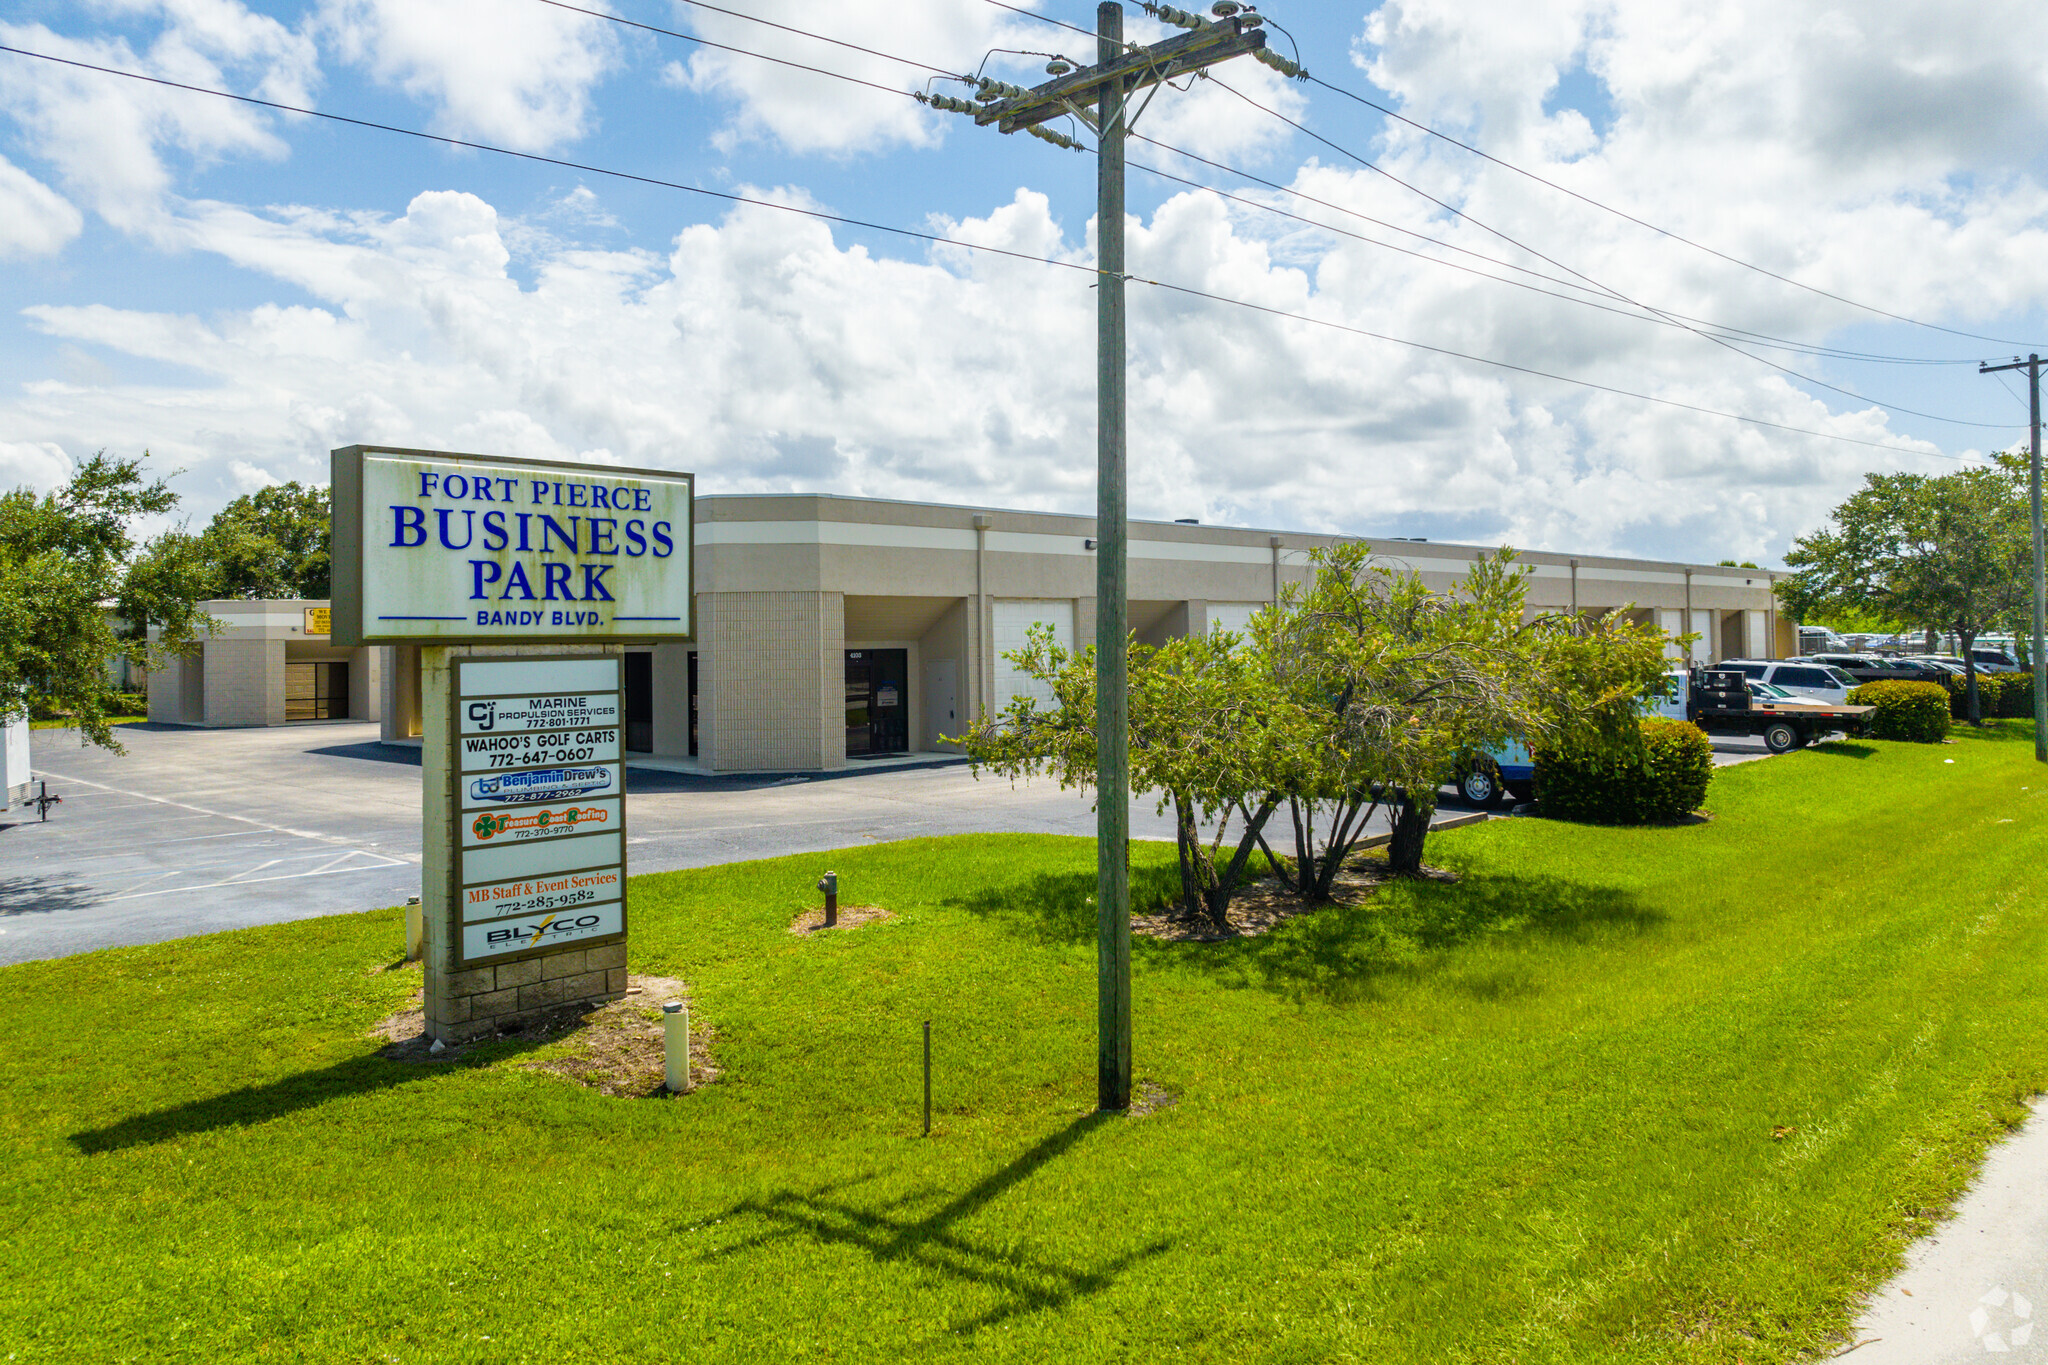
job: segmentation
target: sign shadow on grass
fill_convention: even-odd
[[[101,1127],[74,1132],[68,1139],[81,1153],[92,1154],[157,1143],[199,1133],[261,1123],[335,1100],[430,1081],[489,1060],[466,1057],[460,1061],[417,1063],[393,1061],[372,1052],[347,1058],[327,1067],[132,1116]],[[493,1045],[492,1058],[542,1045],[539,1039],[529,1043],[507,1039]]]
[[[1209,942],[1167,943],[1141,936],[1133,939],[1134,960],[1204,972],[1227,986],[1257,987],[1289,995],[1344,1000],[1375,998],[1384,980],[1425,970],[1436,955],[1481,938],[1497,942],[1536,937],[1578,941],[1651,932],[1666,918],[1625,890],[1559,878],[1469,873],[1454,883],[1425,880],[1395,882],[1358,904],[1332,904],[1292,917],[1265,933]],[[1087,942],[1095,938],[1094,873],[1042,874],[983,889],[948,902],[1001,923],[1025,936],[1055,942]],[[1177,872],[1171,867],[1132,872],[1132,905],[1140,913],[1169,901],[1177,889]]]
[[[864,1204],[851,1191],[866,1180],[830,1183],[809,1192],[787,1191],[738,1203],[710,1217],[733,1220],[751,1215],[770,1224],[769,1230],[706,1254],[706,1259],[729,1259],[777,1241],[800,1237],[863,1251],[880,1263],[901,1262],[991,1290],[998,1300],[990,1309],[950,1326],[950,1332],[973,1333],[1016,1316],[1054,1309],[1110,1288],[1126,1269],[1170,1249],[1163,1240],[1113,1257],[1092,1269],[1077,1268],[1024,1250],[1011,1242],[982,1244],[954,1230],[954,1225],[980,1211],[1103,1124],[1128,1121],[1122,1117],[1093,1113],[1075,1120],[921,1217],[901,1211],[921,1201],[920,1195]]]

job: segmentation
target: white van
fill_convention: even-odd
[[[1739,671],[1751,680],[1772,684],[1798,696],[1835,705],[1846,705],[1849,691],[1861,684],[1840,669],[1803,660],[1774,661],[1773,660],[1726,660],[1714,667]]]

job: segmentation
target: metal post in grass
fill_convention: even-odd
[[[2035,725],[2036,761],[2048,763],[2048,661],[2042,657],[2048,643],[2048,597],[2048,569],[2044,569],[2043,497],[2042,492],[2040,387],[2041,361],[2038,353],[2002,366],[1980,365],[1980,373],[1995,373],[2010,370],[2026,370],[2030,385],[2030,436],[2029,489],[2031,533],[2032,635],[2030,657]]]
[[[928,1019],[923,1024],[923,1136],[928,1137],[931,1130],[932,1095],[931,1078],[932,1055],[931,1050],[931,1025]]]

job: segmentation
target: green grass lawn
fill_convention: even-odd
[[[1143,1118],[1093,1117],[1092,844],[1028,835],[921,841],[637,879],[633,967],[689,979],[725,1078],[682,1100],[616,1100],[519,1064],[542,1054],[506,1041],[437,1068],[381,1061],[365,1031],[414,988],[415,972],[383,972],[403,938],[398,911],[330,918],[0,969],[0,1357],[25,1361],[934,1361],[1768,1362],[1816,1357],[2048,1078],[2047,780],[2019,723],[1941,747],[1846,743],[1719,772],[1707,825],[1634,831],[1502,820],[1432,838],[1430,859],[1463,872],[1459,885],[1413,884],[1231,944],[1137,945],[1137,1071],[1179,1101]],[[848,934],[797,939],[785,930],[826,866],[839,871],[846,900],[897,912]],[[919,1022],[933,1020],[938,1119],[920,1140]],[[1171,847],[1136,852],[1141,893],[1164,888]]]

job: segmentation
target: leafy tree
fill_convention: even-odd
[[[1273,616],[1268,652],[1290,672],[1296,704],[1311,720],[1306,762],[1286,784],[1295,836],[1294,885],[1307,900],[1327,900],[1339,869],[1378,808],[1392,808],[1391,871],[1418,874],[1440,787],[1465,759],[1514,739],[1586,749],[1626,743],[1640,691],[1664,675],[1663,635],[1618,611],[1593,619],[1555,612],[1524,621],[1528,573],[1506,549],[1478,560],[1449,593],[1432,592],[1416,573],[1379,564],[1363,544],[1351,543],[1311,553],[1316,575],[1295,610],[1290,596]]]
[[[1417,873],[1439,789],[1464,756],[1510,739],[1568,740],[1579,748],[1623,742],[1641,689],[1663,673],[1662,635],[1617,613],[1598,620],[1551,614],[1524,623],[1526,575],[1507,550],[1479,560],[1450,593],[1433,593],[1417,574],[1377,563],[1363,544],[1314,551],[1315,578],[1253,618],[1249,640],[1224,632],[1130,649],[1128,703],[1132,790],[1159,793],[1160,809],[1174,808],[1185,915],[1222,927],[1255,851],[1307,901],[1328,901],[1338,872],[1379,811],[1391,810],[1395,828],[1389,858],[1396,873]],[[1008,659],[1050,691],[1050,702],[1019,695],[961,740],[978,765],[1009,776],[1048,774],[1065,786],[1090,787],[1096,774],[1094,651],[1071,653],[1037,630]],[[1293,831],[1293,858],[1275,855],[1265,832],[1283,806]]]
[[[200,537],[206,556],[214,566],[216,596],[245,598],[328,598],[331,594],[331,492],[326,487],[307,487],[295,481],[268,487],[233,500],[216,515]]]
[[[1261,831],[1280,802],[1266,787],[1278,721],[1284,714],[1262,654],[1241,648],[1238,636],[1219,631],[1204,637],[1175,639],[1158,648],[1133,643],[1128,658],[1128,741],[1133,792],[1158,792],[1160,808],[1174,811],[1184,916],[1224,930],[1231,900],[1244,883]],[[984,718],[961,740],[979,767],[1008,776],[1047,775],[1064,787],[1089,788],[1095,781],[1095,649],[1071,652],[1056,644],[1048,628],[1033,627],[1023,648],[1006,655],[1024,674],[1046,684],[1053,696],[1049,705],[1027,694],[1014,697],[995,718]]]
[[[195,604],[205,593],[207,576],[201,562],[173,536],[157,538],[132,565],[134,520],[171,511],[178,501],[163,480],[145,481],[141,459],[109,458],[103,450],[81,463],[65,486],[40,497],[25,486],[0,496],[0,718],[17,717],[38,704],[70,713],[85,742],[120,751],[107,720],[112,696],[107,669],[110,659],[126,655],[152,670],[168,655],[186,650],[214,624]],[[147,639],[152,624],[160,629],[157,641]]]
[[[2029,531],[2023,487],[2008,463],[1995,467],[1965,469],[1949,475],[1868,474],[1864,487],[1832,511],[1832,525],[1797,540],[1785,560],[1795,571],[1780,596],[1800,620],[1831,611],[1859,611],[1957,634],[1965,667],[1970,723],[1983,723],[1973,646],[1979,633],[2016,618],[2026,608]]]

